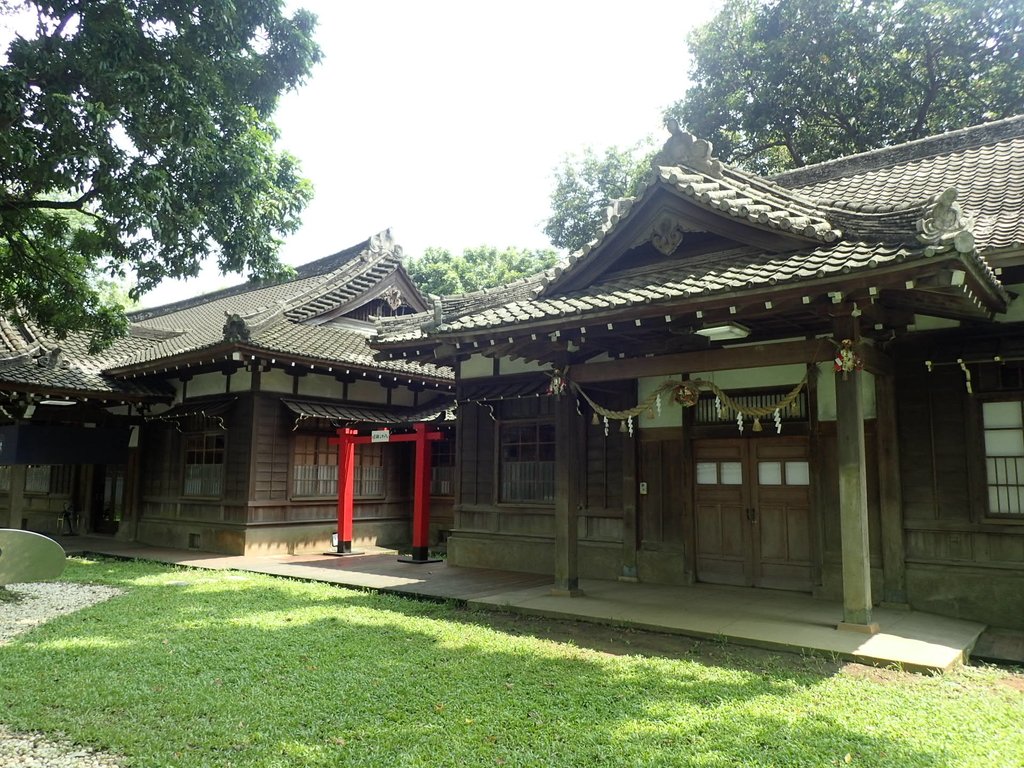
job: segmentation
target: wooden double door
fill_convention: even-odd
[[[694,441],[694,477],[697,579],[702,582],[806,591],[811,591],[815,554],[811,508],[810,467],[807,438],[803,437],[752,437],[744,439],[710,439]]]

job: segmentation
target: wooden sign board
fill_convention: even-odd
[[[0,586],[15,583],[25,583],[56,579],[62,574],[66,561],[64,550],[56,541],[38,533],[14,529],[0,529]]]
[[[379,430],[371,430],[371,443],[386,443],[390,441],[390,431],[387,429],[383,429]]]

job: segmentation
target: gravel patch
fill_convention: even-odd
[[[57,582],[8,585],[8,591],[18,596],[18,600],[0,602],[0,645],[6,644],[15,636],[56,617],[79,610],[121,594],[123,590],[102,586]],[[64,741],[52,739],[40,733],[17,733],[0,724],[0,766],[7,768],[120,768],[121,764],[113,755],[99,752]]]

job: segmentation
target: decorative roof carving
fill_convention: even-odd
[[[685,236],[686,228],[678,217],[665,213],[658,218],[653,227],[650,240],[653,246],[665,256],[670,256],[679,247]]]
[[[666,125],[671,135],[653,161],[655,166],[665,166],[680,165],[699,171],[717,179],[722,177],[722,163],[712,156],[713,148],[710,142],[700,139],[681,129],[677,121],[672,118],[667,118]]]
[[[396,257],[401,258],[403,251],[402,247],[394,242],[390,229],[385,230],[370,237],[368,248],[372,254],[393,253]]]
[[[932,247],[933,252],[953,246],[958,252],[969,253],[974,250],[974,238],[970,229],[973,225],[973,219],[963,211],[956,201],[957,191],[955,187],[950,187],[929,201],[934,203],[928,212],[916,222],[919,241]]]
[[[65,357],[64,353],[60,347],[54,347],[46,352],[44,352],[36,358],[36,365],[50,369],[54,369],[60,366],[67,367],[69,364]]]
[[[223,327],[223,335],[224,341],[231,342],[248,342],[251,338],[251,331],[245,320],[239,314],[225,312],[226,321]]]

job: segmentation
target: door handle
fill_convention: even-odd
[[[756,511],[754,507],[746,508],[746,516],[749,522],[753,523],[757,523],[756,516]]]

